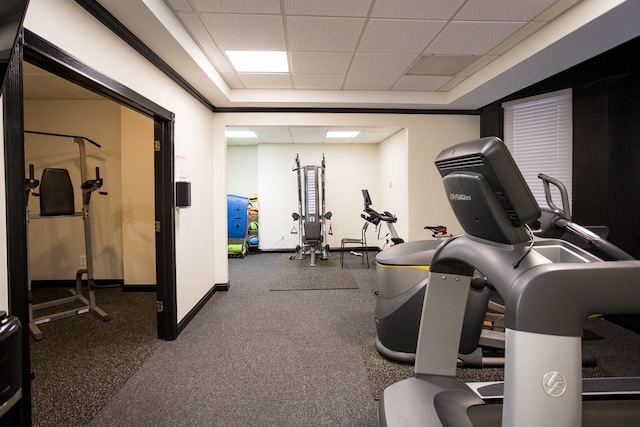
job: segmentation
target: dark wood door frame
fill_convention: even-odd
[[[7,232],[7,269],[11,314],[17,316],[23,326],[22,331],[23,344],[22,363],[23,367],[22,398],[19,406],[20,416],[15,425],[31,425],[31,390],[30,347],[27,281],[27,234],[24,207],[26,202],[25,181],[23,78],[22,61],[24,60],[151,118],[154,120],[154,139],[156,150],[154,154],[154,184],[156,231],[156,248],[157,333],[159,339],[172,340],[178,336],[175,257],[174,160],[174,114],[132,90],[102,74],[26,29],[16,44],[3,89],[3,107]]]

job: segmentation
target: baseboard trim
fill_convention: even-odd
[[[178,331],[177,335],[179,336],[186,327],[195,317],[216,292],[216,285],[214,285],[201,299],[184,317],[177,325]]]
[[[230,287],[230,281],[225,282],[227,283],[222,283],[214,284],[213,290],[215,291],[213,292],[220,291],[228,291]]]

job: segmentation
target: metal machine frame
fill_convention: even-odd
[[[308,165],[304,167],[300,165],[299,155],[297,153],[292,171],[297,172],[298,188],[298,212],[291,213],[294,221],[298,221],[298,231],[292,230],[292,234],[298,234],[299,241],[296,249],[297,259],[303,259],[305,255],[310,255],[310,266],[316,266],[316,257],[318,253],[324,261],[329,257],[329,247],[327,243],[327,232],[326,221],[331,219],[332,213],[326,211],[325,198],[325,158],[323,153],[321,166]],[[329,226],[328,234],[333,234]]]
[[[447,196],[466,234],[452,238],[439,247],[432,260],[424,301],[415,364],[415,376],[389,386],[380,400],[379,425],[472,425],[476,422],[508,426],[579,426],[604,407],[582,398],[581,340],[584,320],[593,313],[620,314],[640,312],[640,301],[636,298],[640,281],[640,262],[631,260],[604,262],[592,254],[564,240],[535,237],[526,224],[540,217],[540,209],[507,150],[498,138],[485,138],[454,146],[440,153],[436,162],[443,179]],[[475,270],[481,271],[505,300],[506,351],[504,390],[502,404],[490,405],[470,387],[456,379],[457,358],[470,284]],[[608,388],[606,395],[616,394],[606,384],[614,379],[620,390],[629,398],[640,382],[638,378],[620,379],[601,378],[596,381],[597,387]],[[640,416],[638,401],[631,396],[621,422],[629,423],[629,411],[634,411],[631,417]],[[583,406],[593,408],[583,413]]]
[[[31,280],[28,276],[29,306],[29,330],[36,340],[42,339],[42,333],[38,325],[68,317],[92,312],[105,322],[110,320],[110,316],[95,303],[95,291],[91,226],[90,203],[92,193],[96,191],[101,195],[108,194],[100,190],[103,184],[103,180],[100,176],[99,168],[95,167],[96,179],[87,179],[86,141],[101,149],[99,144],[85,137],[42,132],[26,131],[26,133],[69,138],[73,138],[74,143],[78,144],[79,152],[82,198],[82,212],[75,212],[69,216],[82,217],[83,223],[86,263],[86,268],[77,270],[75,280],[75,289],[69,289],[71,296],[35,304],[32,303],[31,292]],[[26,203],[26,217],[27,221],[60,217],[60,215],[48,216],[30,214],[28,207],[28,195],[39,196],[35,191],[40,183],[34,178],[34,166],[29,164],[29,176],[25,181],[25,190],[27,194]],[[34,312],[71,303],[79,303],[80,307],[70,309],[46,315],[36,317]],[[88,293],[88,297],[83,296],[82,285],[82,277],[86,275]]]

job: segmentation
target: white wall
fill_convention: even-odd
[[[296,153],[300,153],[301,164],[320,164],[322,152],[326,153],[327,209],[335,212],[331,223],[335,235],[328,238],[330,246],[337,247],[341,237],[358,237],[362,222],[359,215],[362,209],[361,189],[368,188],[375,210],[393,212],[398,218],[396,226],[399,235],[407,241],[430,238],[430,233],[424,230],[425,225],[446,225],[454,233],[462,232],[445,198],[441,179],[433,163],[438,153],[444,148],[479,136],[479,116],[464,115],[288,114],[216,114],[214,130],[216,137],[224,137],[224,126],[266,126],[384,126],[403,127],[401,131],[379,144],[262,144],[256,147],[229,146],[227,180],[230,193],[247,195],[257,188],[260,199],[260,240],[262,249],[294,248],[298,238],[289,234],[292,226],[291,213],[297,210],[297,183],[295,175],[291,170]],[[381,247],[385,241],[377,241],[375,230],[370,229],[367,242]],[[386,235],[387,229],[383,225],[381,235]],[[283,233],[286,241],[278,242]],[[256,158],[254,167],[249,163]],[[258,177],[252,169],[257,169]],[[239,173],[247,169],[247,174]]]
[[[378,170],[379,172],[377,188],[370,190],[373,208],[380,213],[387,211],[395,215],[399,219],[393,225],[400,238],[409,241],[409,235],[408,184],[409,170],[407,166],[408,158],[408,130],[406,128],[379,144]],[[388,234],[388,226],[384,224],[380,233],[381,238]],[[380,241],[378,246],[382,248],[386,242],[386,239]],[[387,239],[391,238],[390,234]]]
[[[178,211],[176,222],[177,316],[180,321],[216,283],[228,282],[225,217],[226,213],[226,194],[225,173],[226,151],[223,134],[216,148],[213,132],[211,112],[178,86],[72,0],[31,0],[25,21],[25,28],[42,37],[97,70],[170,111],[175,112],[175,153],[187,158],[188,178],[192,183],[192,207]],[[223,238],[214,240],[219,234]]]
[[[251,193],[258,193],[260,214],[259,219],[260,249],[267,250],[294,249],[298,243],[298,235],[291,233],[292,229],[298,230],[297,223],[293,221],[291,213],[298,212],[298,190],[297,173],[293,171],[296,155],[299,156],[301,166],[312,165],[320,167],[324,153],[325,159],[325,200],[326,210],[332,212],[333,216],[327,223],[327,232],[330,224],[334,235],[327,234],[327,242],[330,247],[339,247],[341,237],[358,237],[363,221],[360,216],[363,206],[361,190],[372,186],[377,187],[375,167],[370,167],[377,164],[377,146],[372,144],[263,144],[258,146],[229,146],[227,178],[229,193],[247,196]],[[247,169],[258,171],[256,175],[240,172]]]

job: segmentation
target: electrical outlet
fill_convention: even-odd
[[[81,255],[80,258],[80,265],[82,266],[86,266],[86,257],[85,255]]]

